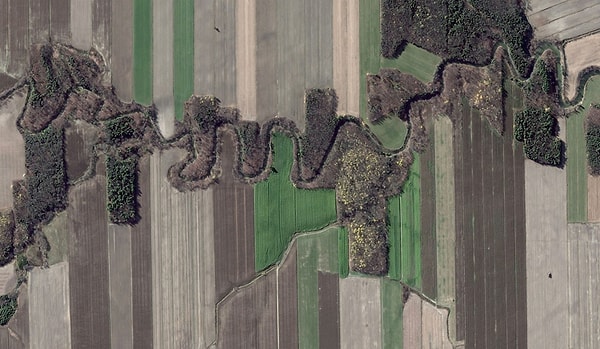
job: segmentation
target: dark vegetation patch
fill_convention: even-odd
[[[366,87],[368,96],[369,120],[373,123],[381,122],[385,117],[398,117],[407,122],[409,105],[411,101],[424,98],[429,93],[433,93],[433,88],[425,84],[411,75],[403,73],[396,69],[381,69],[377,75],[367,75],[367,83]]]
[[[119,224],[134,224],[139,220],[137,194],[137,161],[131,158],[126,160],[117,159],[109,156],[106,159],[107,191],[107,208],[111,222]]]
[[[104,122],[104,127],[108,138],[108,142],[112,144],[117,144],[134,136],[135,132],[133,125],[133,120],[129,115],[125,115]]]
[[[541,164],[559,167],[564,166],[564,155],[565,147],[564,142],[557,137],[558,133],[558,123],[555,117],[549,111],[535,108],[527,108],[515,115],[514,135],[516,140],[524,143],[524,152],[528,158]]]
[[[12,210],[2,210],[0,213],[0,266],[3,266],[11,262],[13,258],[13,237],[15,226],[14,215]]]
[[[589,170],[590,174],[597,176],[600,174],[600,105],[591,105],[587,117],[585,125],[586,129],[586,146]]]
[[[560,105],[560,90],[558,82],[558,60],[553,51],[548,49],[544,51],[535,64],[530,78],[520,83],[520,86],[524,92],[526,99],[526,106],[544,109],[549,109],[553,115],[563,115],[563,110]]]
[[[17,300],[17,295],[2,295],[0,298],[0,325],[3,326],[7,325],[10,320],[15,313],[18,307]]]
[[[523,76],[527,75],[529,68],[529,47],[533,31],[519,3],[515,1],[453,0],[382,0],[381,31],[382,36],[381,47],[382,55],[387,58],[398,57],[406,43],[412,43],[446,59],[476,65],[483,65],[489,62],[496,44],[501,41],[505,42],[518,71]]]

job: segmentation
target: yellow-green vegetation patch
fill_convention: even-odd
[[[410,44],[406,45],[405,49],[397,59],[386,59],[382,57],[380,48],[381,44],[380,21],[380,1],[360,0],[359,6],[360,64],[360,116],[387,149],[398,149],[402,147],[408,131],[406,123],[398,118],[394,117],[386,119],[383,123],[371,124],[367,119],[366,73],[377,74],[381,68],[394,68],[414,76],[425,83],[431,82],[441,58],[427,51]]]
[[[144,0],[134,0],[134,22],[133,45],[133,61],[134,99],[138,102],[145,105],[151,105],[153,92],[152,83],[153,79],[152,38],[152,20],[153,16],[152,5],[152,1]]]
[[[338,253],[338,241],[342,228],[332,227],[318,233],[311,233],[308,235],[297,238],[297,274],[298,296],[298,328],[299,348],[319,348],[319,297],[318,272],[337,273],[339,268]]]
[[[397,281],[386,278],[384,278],[381,283],[381,289],[380,293],[382,312],[382,344],[383,349],[402,349],[403,345],[403,286]]]
[[[272,144],[273,160],[271,172],[267,180],[256,184],[254,190],[255,226],[255,270],[260,271],[277,262],[293,236],[297,232],[317,230],[328,225],[337,219],[335,191],[319,189],[311,190],[299,189],[294,186],[290,179],[290,175],[293,162],[294,147],[292,140],[282,134],[275,133],[272,138]]]
[[[50,266],[66,260],[68,251],[68,240],[67,221],[66,212],[61,212],[54,217],[50,223],[42,227],[42,230],[47,239],[50,246],[47,257],[47,261]]]
[[[420,289],[422,285],[421,270],[421,226],[420,203],[421,188],[420,187],[420,163],[419,156],[415,154],[415,159],[410,170],[409,177],[403,187],[403,192],[401,195],[392,197],[388,200],[388,210],[389,224],[388,231],[389,253],[389,269],[388,274],[391,279],[400,280],[413,287]]]
[[[174,63],[174,93],[175,117],[179,120],[183,120],[183,112],[184,102],[192,95],[194,87],[194,0],[176,0],[173,5],[174,7],[174,38],[173,47]]]
[[[587,176],[588,170],[587,166],[585,136],[584,121],[591,104],[600,103],[600,76],[593,76],[586,82],[584,97],[581,103],[582,107],[576,112],[569,115],[567,119],[567,133],[566,138],[567,146],[566,153],[567,161],[566,165],[567,175],[567,209],[569,222],[587,222]]]

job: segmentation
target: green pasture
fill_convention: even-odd
[[[153,13],[151,1],[141,0],[134,0],[134,21],[133,44],[133,89],[134,99],[138,102],[145,105],[151,105],[153,98],[153,89],[152,85],[153,79],[152,40],[152,23]]]
[[[402,299],[403,295],[403,286],[397,281],[392,280],[388,278],[383,278],[381,284],[381,291],[380,291],[382,314],[382,349],[402,349],[403,345],[403,303]]]
[[[174,4],[174,23],[173,60],[174,64],[173,79],[175,117],[179,120],[183,120],[183,112],[184,102],[193,94],[194,86],[194,0],[175,0]]]
[[[587,222],[587,158],[585,141],[584,122],[590,104],[595,103],[600,103],[600,76],[593,76],[587,81],[583,98],[581,104],[584,108],[577,112],[570,114],[567,119],[566,152],[567,161],[566,165],[567,175],[567,209],[569,222]]]
[[[272,138],[273,170],[267,180],[257,183],[254,188],[255,230],[255,271],[263,270],[278,261],[293,236],[297,232],[318,230],[337,220],[335,190],[308,190],[295,188],[290,179],[290,174],[293,161],[293,153],[294,149],[292,140],[281,134],[275,133]]]
[[[388,199],[388,209],[389,225],[388,229],[389,251],[389,270],[388,274],[391,279],[400,280],[415,288],[420,289],[422,284],[421,271],[421,236],[420,197],[421,193],[420,182],[420,163],[419,156],[415,154],[415,159],[410,171],[409,177],[403,187],[403,194]]]
[[[432,81],[434,75],[441,58],[409,43],[398,58],[390,60],[382,57],[380,51],[381,36],[380,31],[380,8],[379,1],[360,0],[359,6],[360,64],[360,114],[371,130],[387,149],[398,149],[402,147],[408,131],[405,122],[397,118],[388,118],[383,123],[371,124],[367,119],[366,73],[377,74],[381,68],[396,68],[405,73],[409,73],[425,83]]]
[[[298,296],[298,330],[299,348],[319,348],[319,312],[318,289],[318,271],[333,273],[338,273],[339,268],[338,249],[338,241],[343,229],[343,228],[332,227],[324,230],[323,232],[299,237],[297,240],[297,274]]]

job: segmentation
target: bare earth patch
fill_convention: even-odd
[[[588,67],[600,67],[600,56],[597,54],[600,49],[600,33],[596,33],[567,43],[564,48],[565,57],[567,69],[567,74],[564,92],[565,96],[568,100],[572,100],[575,97],[577,85],[579,84],[578,75]]]

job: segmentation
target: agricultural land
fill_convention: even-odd
[[[121,0],[0,0],[0,348],[139,348],[392,349],[425,348],[599,348],[598,270],[600,222],[600,22],[600,5],[590,0],[296,0]]]

